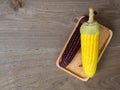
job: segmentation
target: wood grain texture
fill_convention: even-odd
[[[11,4],[11,0],[0,0],[0,90],[120,90],[120,29],[120,9],[119,11],[120,5],[119,0],[62,0],[23,0],[25,4],[23,9],[20,9],[16,12]],[[88,13],[88,8],[92,6],[99,12],[96,18],[100,23],[104,25],[113,30],[114,35],[112,40],[110,44],[104,54],[98,66],[97,72],[94,78],[85,83],[71,76],[57,68],[55,64],[57,58],[64,45],[74,26],[74,20],[75,18]]]

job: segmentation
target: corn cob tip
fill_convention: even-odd
[[[91,23],[94,21],[94,9],[93,8],[89,8],[89,18],[88,22]]]
[[[85,75],[90,78],[93,78],[95,74],[95,72],[93,71],[91,72],[85,72]]]

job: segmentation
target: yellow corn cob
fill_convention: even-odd
[[[93,77],[96,71],[98,59],[98,53],[99,37],[99,25],[96,21],[95,22],[93,18],[94,14],[94,10],[92,8],[88,9],[90,10],[89,18],[88,22],[83,23],[83,24],[80,29],[81,37],[81,45],[82,57],[82,61],[83,69],[85,73],[86,76],[89,77]]]
[[[81,34],[81,44],[82,42],[81,46],[82,52],[82,57],[83,69],[87,77],[92,77],[95,73],[97,65],[98,57],[98,45],[99,41],[98,43],[99,39],[99,34],[93,35],[91,35]]]

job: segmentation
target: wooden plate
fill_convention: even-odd
[[[87,81],[89,78],[85,76],[84,72],[82,68],[81,57],[81,47],[74,57],[70,64],[65,68],[61,67],[59,64],[61,60],[62,56],[63,53],[68,43],[77,27],[82,17],[85,17],[83,16],[80,18],[79,19],[74,28],[67,41],[60,54],[56,62],[56,64],[58,67],[59,68],[64,71],[77,78],[83,81]],[[113,34],[111,30],[106,27],[102,25],[100,25],[100,38],[99,53],[99,57],[98,61],[99,61],[108,45],[109,44]]]

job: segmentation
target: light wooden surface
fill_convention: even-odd
[[[0,90],[120,90],[120,5],[119,0],[23,0],[25,4],[24,8],[19,10],[14,10],[11,4],[11,0],[0,0]],[[96,19],[102,24],[113,30],[114,35],[112,40],[110,44],[104,54],[98,66],[97,72],[94,78],[85,83],[57,68],[55,64],[57,58],[64,45],[74,26],[74,18],[88,13],[88,8],[93,6],[99,13]]]
[[[80,17],[80,18],[76,24],[73,30],[72,31],[72,32],[69,37],[60,54],[58,57],[57,62],[56,60],[56,64],[58,67],[59,68],[64,71],[73,76],[83,81],[88,81],[89,78],[85,76],[87,75],[84,74],[82,63],[81,56],[81,46],[80,48],[70,63],[64,68],[60,66],[60,63],[62,59],[62,56],[67,46],[70,41],[71,37],[72,39],[73,34],[76,30],[79,25],[80,21],[82,17]],[[99,51],[98,62],[100,62],[100,60],[103,55],[103,54],[105,51],[112,38],[113,34],[112,30],[111,30],[106,27],[102,25],[100,25],[100,36]]]

